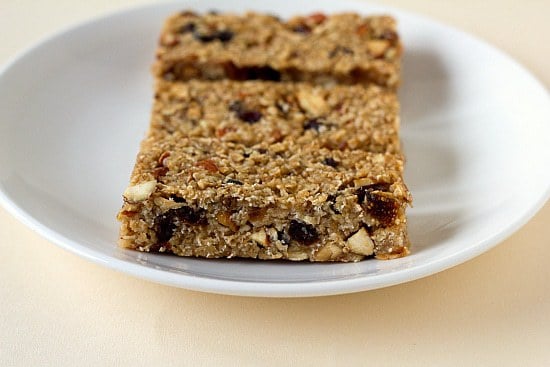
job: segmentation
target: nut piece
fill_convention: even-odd
[[[268,238],[266,233],[265,230],[261,229],[260,231],[255,232],[251,234],[250,238],[256,242],[263,246],[267,246],[268,244]]]
[[[300,90],[297,95],[298,101],[301,107],[305,110],[313,115],[318,116],[325,115],[328,111],[329,107],[328,105],[322,96],[313,93],[313,91],[308,91]]]
[[[342,249],[339,247],[333,244],[330,244],[326,245],[317,251],[315,255],[315,260],[318,261],[325,261],[334,260],[342,254]]]
[[[384,40],[371,40],[367,42],[367,48],[369,52],[373,57],[377,58],[383,56],[388,48],[390,46],[388,41]]]
[[[157,181],[155,180],[151,180],[127,187],[123,194],[123,195],[126,200],[130,202],[138,202],[146,200],[152,194],[156,187]]]
[[[289,247],[288,249],[287,256],[288,260],[295,261],[300,261],[307,260],[309,256],[307,252],[297,247]]]
[[[367,233],[364,227],[360,229],[360,230],[350,237],[347,241],[347,247],[354,253],[367,256],[372,255],[374,251],[374,243]]]

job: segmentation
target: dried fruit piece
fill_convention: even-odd
[[[319,237],[318,233],[314,227],[310,224],[296,220],[292,220],[288,230],[288,234],[292,240],[294,240],[302,244],[307,245],[312,244],[317,241]]]
[[[397,216],[398,212],[399,206],[396,200],[392,198],[390,194],[382,192],[367,192],[367,198],[366,203],[362,206],[369,214],[380,222],[384,226],[388,226],[392,224]]]
[[[252,222],[257,222],[263,220],[267,212],[267,209],[265,208],[253,208],[255,209],[251,209],[248,214],[248,219]]]
[[[284,245],[288,245],[290,244],[291,240],[288,234],[282,231],[277,231],[277,239]]]
[[[163,243],[169,241],[173,235],[175,230],[180,223],[196,225],[205,224],[206,221],[204,209],[194,209],[190,207],[184,206],[183,207],[169,210],[156,218],[155,222],[156,234],[158,242]]]
[[[358,197],[358,202],[359,204],[363,203],[366,197],[367,193],[367,192],[378,191],[388,192],[390,188],[390,184],[386,183],[376,183],[374,184],[366,185],[358,188],[356,192],[356,193]]]
[[[256,110],[249,109],[240,101],[233,101],[229,106],[229,110],[235,112],[238,118],[245,122],[252,124],[258,122],[262,117],[262,113]]]
[[[227,212],[221,212],[216,215],[216,217],[217,221],[221,224],[229,228],[234,232],[237,232],[239,228],[237,224],[231,219],[231,213]]]
[[[370,28],[368,24],[360,24],[356,29],[356,34],[360,36],[361,36],[365,35],[369,33]]]
[[[329,206],[334,213],[337,214],[341,214],[341,212],[337,209],[335,205],[336,203],[336,195],[332,194],[329,194],[327,198],[327,202],[329,202]]]
[[[392,30],[385,30],[380,36],[381,39],[384,39],[389,41],[393,44],[398,40],[398,36],[396,32]]]
[[[195,39],[204,43],[208,43],[213,41],[217,38],[216,37],[214,33],[210,34],[205,34],[195,31],[194,33],[193,31],[193,36]]]
[[[222,30],[218,32],[217,31],[216,38],[219,40],[223,43],[230,41],[233,38],[234,34],[232,31],[228,30]]]
[[[244,69],[246,77],[245,80],[253,80],[258,79],[260,80],[279,81],[281,80],[281,73],[273,68],[269,66],[263,66],[261,67],[249,67]]]
[[[233,38],[234,34],[232,31],[228,30],[223,30],[217,31],[210,33],[203,33],[199,32],[195,29],[193,33],[194,38],[204,43],[208,43],[214,41],[214,40],[218,40],[223,43],[225,43],[229,41]]]
[[[311,32],[311,28],[305,24],[301,23],[292,27],[292,30],[297,33],[307,34]]]
[[[169,168],[167,167],[156,167],[153,171],[153,176],[158,179],[160,177],[164,176],[169,170]]]
[[[166,166],[167,164],[166,159],[170,156],[170,152],[168,151],[164,151],[159,157],[157,161],[157,164],[160,166]]]
[[[168,212],[156,218],[155,222],[157,241],[160,243],[164,243],[169,241],[173,235],[176,228],[172,215],[168,213]]]
[[[324,164],[329,166],[332,167],[337,167],[339,163],[339,162],[335,160],[331,157],[328,157],[323,160],[323,162]]]
[[[194,209],[188,206],[184,206],[180,208],[170,210],[174,216],[184,223],[189,224],[197,225],[206,223],[206,218],[204,209]]]
[[[394,199],[389,191],[390,185],[386,183],[379,183],[375,184],[360,187],[357,191],[358,201],[362,206],[365,211],[369,213],[372,217],[376,219],[384,226],[388,226],[393,223],[398,213],[399,207],[398,202]]]
[[[187,33],[190,32],[194,32],[196,28],[196,24],[193,22],[189,22],[179,28],[177,32],[181,34]]]
[[[238,185],[243,185],[243,182],[240,181],[235,179],[228,178],[226,181],[226,183]]]
[[[262,117],[262,116],[261,112],[253,110],[243,110],[238,113],[238,117],[243,121],[252,124],[258,122]]]
[[[196,166],[203,168],[208,171],[214,173],[218,172],[218,168],[214,161],[210,159],[203,159],[205,160],[201,160],[196,163]]]
[[[304,130],[306,130],[313,129],[311,130],[319,131],[322,125],[319,121],[318,119],[310,119],[306,121],[303,126]]]

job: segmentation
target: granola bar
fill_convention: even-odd
[[[332,150],[321,147],[313,140],[308,144],[297,144],[289,140],[271,144],[263,142],[252,147],[237,143],[220,141],[216,138],[190,138],[180,131],[171,132],[153,127],[143,144],[130,183],[124,194],[124,204],[118,216],[122,224],[120,242],[125,247],[150,252],[168,252],[183,256],[196,256],[210,258],[247,257],[251,258],[323,261],[357,261],[369,256],[385,259],[403,256],[409,252],[406,226],[405,209],[412,199],[402,179],[403,161],[399,155],[387,153],[374,153],[357,150]]]
[[[376,86],[335,86],[330,88],[302,83],[251,81],[242,82],[230,81],[207,82],[194,80],[185,83],[158,81],[153,109],[152,128],[171,132],[180,131],[191,137],[216,137],[221,141],[238,143],[250,146],[262,142],[273,143],[291,140],[299,145],[314,140],[322,147],[330,149],[359,149],[374,152],[399,152],[399,130],[398,104],[395,94]]]
[[[400,58],[402,50],[394,19],[388,16],[361,16],[357,14],[346,13],[327,16],[320,13],[295,17],[287,21],[269,15],[250,13],[242,15],[209,13],[202,15],[187,11],[171,16],[166,22],[162,31],[157,52],[157,61],[153,69],[156,76],[165,80],[218,79],[246,80],[257,79],[279,81],[304,81],[316,84],[375,84],[395,90],[399,83]]]

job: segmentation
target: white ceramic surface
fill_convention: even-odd
[[[344,293],[383,287],[423,277],[468,260],[497,244],[527,221],[547,200],[550,190],[550,100],[547,90],[520,66],[504,54],[466,34],[422,17],[394,9],[370,6],[363,3],[325,0],[289,3],[245,0],[220,2],[207,1],[152,5],[117,13],[79,25],[45,40],[17,57],[0,71],[0,201],[14,215],[56,244],[86,258],[114,269],[157,282],[197,290],[229,294],[265,296],[306,296]],[[396,16],[406,49],[403,68],[404,82],[400,93],[402,104],[402,136],[408,160],[406,179],[415,199],[414,208],[409,210],[412,255],[393,261],[367,261],[351,264],[322,264],[188,259],[122,250],[116,247],[118,226],[115,219],[140,141],[147,127],[152,94],[152,83],[149,72],[161,23],[166,15],[183,8],[243,11],[247,9],[266,10],[284,16],[318,10],[327,11],[386,12]]]

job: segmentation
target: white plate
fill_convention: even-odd
[[[0,198],[5,207],[25,223],[58,245],[95,262],[152,281],[202,291],[242,295],[271,296],[306,296],[344,293],[383,287],[419,278],[463,262],[491,248],[525,223],[547,200],[550,190],[550,105],[548,92],[524,69],[504,54],[466,34],[422,17],[394,9],[376,7],[357,2],[318,0],[307,3],[241,0],[221,2],[206,1],[148,6],[113,14],[70,29],[46,40],[23,53],[0,72]],[[140,141],[147,127],[152,93],[149,71],[161,23],[165,16],[183,8],[243,11],[247,9],[267,10],[285,16],[317,10],[327,11],[389,12],[397,17],[406,49],[404,60],[404,83],[401,91],[403,140],[408,160],[406,179],[415,199],[415,207],[409,211],[412,254],[406,258],[390,261],[373,260],[349,264],[321,264],[192,259],[140,253],[116,248],[118,226],[115,219]]]

